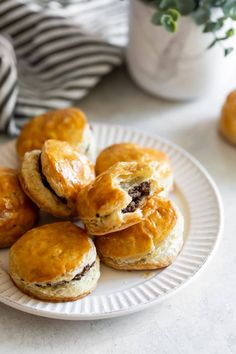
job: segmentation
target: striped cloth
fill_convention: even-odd
[[[30,117],[43,113],[47,110],[69,106],[86,95],[93,86],[107,73],[115,66],[122,62],[122,48],[126,45],[127,31],[127,0],[67,0],[65,8],[56,1],[30,0],[0,0],[0,131],[15,135]]]

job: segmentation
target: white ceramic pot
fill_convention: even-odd
[[[195,24],[190,16],[183,17],[179,23],[178,31],[174,34],[166,32],[161,26],[156,26],[151,23],[151,18],[154,11],[153,7],[147,5],[139,0],[131,0],[130,7],[130,21],[129,42],[127,52],[127,62],[130,73],[136,83],[150,93],[156,95],[169,99],[182,100],[188,100],[200,97],[219,85],[223,85],[236,68],[235,54],[232,54],[225,58],[222,47],[218,45],[209,50],[206,49],[213,39],[212,34],[208,34],[202,33],[202,27]],[[232,45],[235,46],[235,38]]]

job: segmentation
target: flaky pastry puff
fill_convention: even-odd
[[[1,167],[0,170],[0,248],[9,247],[20,237],[28,230],[33,227],[33,226],[37,220],[38,214],[38,209],[23,191],[20,185],[17,171],[9,168],[5,168]]]
[[[37,299],[53,302],[73,301],[88,295],[95,288],[100,275],[99,264],[99,259],[96,254],[96,249],[92,241],[82,229],[68,221],[66,222],[59,222],[34,228],[26,233],[14,244],[10,250],[9,261],[9,270],[11,278],[17,287],[23,292]]]
[[[163,199],[156,195],[148,201],[146,208],[150,207],[152,211],[147,218],[140,223],[123,230],[95,238],[95,243],[99,255],[103,263],[115,269],[128,270],[141,270],[156,269],[168,266],[172,263],[182,248],[183,242],[183,230],[184,224],[182,215],[180,212],[170,200]],[[152,207],[155,203],[155,208]]]
[[[220,132],[225,139],[229,142],[233,144],[236,144],[236,90],[230,93],[227,98],[223,106],[220,119],[219,128]]]
[[[23,159],[25,153],[34,150],[41,150],[42,147],[45,141],[49,139],[55,139],[64,141],[77,148],[91,159],[93,159],[95,154],[95,142],[91,130],[84,113],[77,108],[72,107],[70,108],[60,109],[48,112],[33,118],[23,127],[16,143],[16,150],[20,159]]]
[[[114,165],[100,175],[80,192],[77,199],[77,208],[79,216],[84,223],[89,234],[94,235],[103,235],[107,233],[114,232],[128,227],[142,221],[145,213],[145,208],[147,201],[156,191],[160,192],[164,189],[159,184],[156,178],[156,163],[121,162]]]
[[[64,217],[76,216],[75,202],[78,193],[95,178],[93,165],[89,159],[75,148],[64,142],[56,140],[47,140],[42,147],[42,151],[36,150],[26,153],[22,162],[20,179],[23,189],[32,200],[37,204],[39,208],[55,216]]]
[[[121,143],[117,144],[114,144],[108,147],[101,151],[97,158],[95,167],[96,175],[100,174],[106,170],[114,164],[118,162],[130,162],[134,161],[139,162],[150,162],[154,161],[158,162],[157,168],[157,172],[159,180],[162,184],[164,188],[162,195],[167,195],[173,188],[173,174],[171,165],[167,154],[161,151],[151,148],[143,147],[133,143]]]

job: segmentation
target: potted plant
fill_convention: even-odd
[[[235,31],[233,26],[236,19],[236,0],[131,0],[130,9],[130,21],[129,42],[127,52],[127,62],[131,75],[140,86],[153,94],[167,98],[181,100],[193,99],[205,94],[208,90],[217,85],[221,85],[226,67],[232,66],[236,67],[236,62],[234,54],[235,40]]]

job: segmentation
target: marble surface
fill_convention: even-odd
[[[0,304],[0,350],[2,354],[14,353],[21,354],[44,353],[67,354],[80,353],[95,354],[99,353],[110,354],[141,354],[145,353],[178,354],[216,354],[227,354],[236,353],[236,280],[235,276],[236,258],[236,240],[235,236],[236,222],[236,149],[226,143],[218,136],[216,127],[220,108],[227,92],[236,84],[236,78],[226,87],[220,87],[200,101],[184,103],[167,102],[147,95],[136,87],[130,80],[125,70],[121,68],[108,76],[79,104],[93,121],[124,125],[161,135],[181,145],[197,158],[208,170],[217,183],[223,198],[226,219],[224,235],[218,251],[206,270],[188,287],[163,303],[139,313],[125,317],[100,321],[74,322],[54,320],[36,317],[17,311]],[[1,136],[0,143],[8,140]]]

